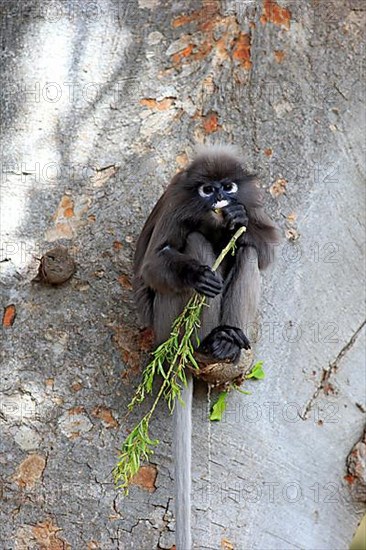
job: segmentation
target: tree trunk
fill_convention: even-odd
[[[3,320],[1,382],[1,453],[2,515],[1,548],[171,549],[174,545],[173,468],[171,457],[171,419],[162,405],[155,417],[151,434],[161,440],[151,464],[144,467],[127,497],[114,488],[111,473],[122,441],[142,413],[138,411],[126,419],[126,406],[139,379],[149,333],[138,331],[130,287],[134,245],[147,215],[174,173],[190,159],[196,142],[230,142],[242,148],[244,165],[259,174],[268,210],[283,230],[276,268],[265,274],[260,324],[255,351],[256,359],[264,361],[266,380],[246,383],[251,395],[230,394],[228,408],[221,423],[208,422],[209,398],[205,387],[198,385],[194,400],[193,457],[193,537],[195,549],[346,549],[365,508],[353,498],[345,461],[354,444],[361,438],[365,421],[363,242],[364,238],[363,77],[362,73],[364,5],[360,0],[298,2],[155,0],[85,2],[81,0],[2,2],[2,107],[1,256]],[[43,252],[60,245],[66,246],[77,263],[77,273],[67,282],[57,287],[33,282]]]

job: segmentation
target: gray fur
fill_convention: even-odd
[[[261,287],[260,273],[258,265],[258,255],[256,251],[253,247],[245,247],[237,250],[236,254],[237,258],[232,279],[228,285],[223,297],[225,304],[222,312],[221,323],[242,328],[243,332],[247,335],[247,330],[256,320],[257,309],[259,304]]]
[[[187,272],[195,273],[204,266],[212,266],[214,262],[219,244],[218,235],[222,234],[224,218],[215,218],[199,199],[198,189],[203,181],[218,181],[231,177],[238,186],[237,201],[245,207],[248,218],[247,230],[232,262],[227,261],[218,269],[224,281],[223,292],[206,301],[211,306],[203,308],[199,337],[201,341],[220,325],[227,325],[241,329],[246,334],[246,327],[255,321],[260,292],[259,269],[264,269],[273,259],[273,251],[278,238],[277,228],[263,210],[263,197],[255,177],[245,172],[241,165],[238,151],[230,146],[216,145],[200,148],[195,159],[187,168],[176,175],[150,214],[137,243],[134,268],[134,288],[136,301],[143,323],[154,327],[157,345],[169,338],[172,323],[181,312],[193,292],[192,283],[188,284]],[[182,396],[185,406],[176,403],[174,414],[174,438],[173,445],[175,470],[176,550],[192,550],[191,523],[191,456],[192,400],[193,383],[191,374],[187,373],[187,387],[182,388]],[[227,229],[228,241],[232,233]],[[205,222],[207,231],[201,230]]]
[[[153,308],[153,325],[157,344],[164,342],[169,336],[171,331],[172,323],[183,310],[189,299],[193,295],[193,290],[186,290],[178,293],[156,293]],[[199,233],[193,232],[187,237],[187,244],[184,253],[191,258],[198,260],[201,264],[205,265],[212,266],[216,258],[211,245],[204,236]],[[200,341],[211,332],[220,322],[220,317],[222,296],[219,295],[212,299],[206,299],[206,303],[210,306],[204,308],[201,317],[201,326],[198,335]],[[219,268],[218,273],[223,272]]]
[[[192,545],[191,524],[191,452],[192,430],[192,406],[193,384],[192,374],[187,373],[187,386],[183,388],[181,394],[184,406],[177,400],[174,411],[174,440],[173,444],[175,472],[175,506],[176,528],[176,539],[175,541],[177,550],[191,550]]]

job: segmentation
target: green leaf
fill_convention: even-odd
[[[244,395],[251,395],[252,393],[253,392],[243,390],[238,386],[237,385],[233,385],[233,389],[239,392]]]
[[[221,393],[220,394],[215,404],[213,405],[211,413],[209,417],[211,421],[220,421],[222,420],[222,416],[224,412],[226,409],[227,404],[226,399],[228,393],[229,392],[225,391]]]
[[[251,372],[245,377],[249,379],[251,378],[258,379],[263,379],[265,378],[265,374],[263,368],[263,361],[258,361],[253,367],[251,371]]]

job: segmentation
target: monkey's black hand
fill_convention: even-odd
[[[244,348],[247,350],[251,348],[249,341],[240,328],[233,327],[226,325],[217,327],[203,340],[198,349],[199,352],[218,360],[238,361],[240,354],[240,350]]]
[[[198,266],[198,268],[192,272],[189,278],[189,286],[193,287],[196,291],[210,298],[213,298],[221,292],[223,288],[223,281],[220,275],[212,271],[211,267],[205,266]]]
[[[248,216],[245,208],[242,204],[238,203],[232,203],[222,209],[222,211],[226,225],[230,231],[233,231],[240,226],[247,226],[248,222]]]

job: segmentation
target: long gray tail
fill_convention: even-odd
[[[187,386],[182,388],[181,397],[185,404],[184,406],[177,400],[174,411],[174,428],[173,445],[175,472],[175,507],[176,529],[176,550],[191,550],[192,546],[191,523],[191,448],[192,426],[192,407],[193,381],[191,373],[187,373]]]

